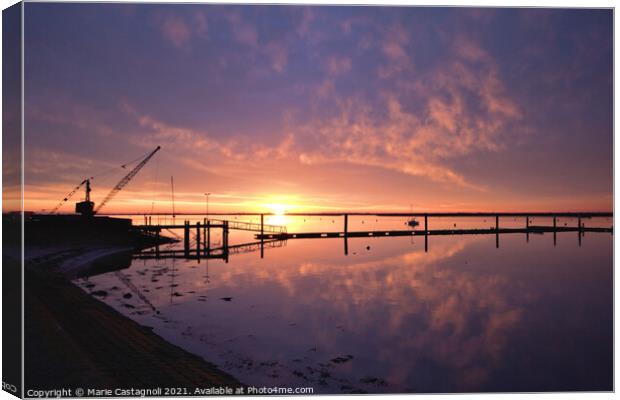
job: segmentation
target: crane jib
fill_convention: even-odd
[[[101,210],[119,191],[123,189],[154,155],[162,148],[158,145],[157,148],[145,157],[139,164],[120,180],[99,205],[95,210],[94,213],[95,214]]]

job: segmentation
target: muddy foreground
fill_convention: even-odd
[[[27,263],[25,275],[25,391],[32,389],[93,388],[98,389],[137,388],[186,388],[189,394],[194,394],[196,390],[215,387],[227,387],[236,388],[242,386],[233,376],[219,370],[216,366],[165,341],[150,330],[125,317],[107,305],[93,298],[69,281],[69,276],[60,272],[57,265],[60,261],[51,257],[49,262]],[[19,268],[19,263],[8,257],[4,257],[4,268]]]

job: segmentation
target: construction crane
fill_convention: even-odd
[[[83,201],[76,203],[75,212],[86,216],[93,216],[121,190],[128,184],[131,180],[155,154],[155,153],[162,148],[158,145],[157,148],[144,157],[145,158],[125,176],[121,179],[101,203],[95,211],[94,204],[90,198],[91,188],[90,184],[94,177],[92,176],[85,179],[78,185],[53,208],[50,212],[50,214],[55,214],[81,187],[85,185],[85,196]],[[121,166],[123,168],[125,168],[139,159],[139,158]]]
[[[150,153],[126,175],[120,180],[108,194],[94,211],[92,214],[96,214],[121,190],[130,182],[133,178],[148,162],[162,147],[158,146]],[[94,203],[91,204],[94,206]],[[92,211],[92,205],[91,208]]]
[[[90,202],[90,179],[94,179],[91,177],[84,180],[77,186],[65,197],[49,212],[52,214],[57,213],[60,208],[79,190],[82,186],[86,184],[86,196],[85,200]]]
[[[54,213],[64,204],[84,185],[86,185],[86,191],[84,201],[76,203],[75,210],[78,213],[88,217],[93,216],[121,190],[128,184],[131,180],[155,154],[161,147],[157,145],[157,148],[150,153],[126,175],[122,178],[108,194],[97,208],[98,209],[94,209],[95,203],[90,200],[91,187],[90,186],[90,181],[93,177],[84,180],[67,195],[51,212]],[[125,169],[128,164],[126,164],[121,167]]]

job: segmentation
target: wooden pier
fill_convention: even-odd
[[[260,240],[273,239],[286,240],[295,239],[344,238],[344,254],[348,255],[348,238],[377,237],[423,236],[425,240],[425,251],[428,251],[428,236],[443,235],[496,235],[496,248],[499,248],[499,234],[525,234],[528,242],[530,234],[543,234],[547,232],[553,233],[553,244],[557,246],[557,232],[577,232],[579,246],[581,246],[582,238],[586,232],[613,233],[613,227],[587,227],[582,223],[582,219],[588,219],[598,217],[613,217],[613,213],[597,212],[580,213],[566,212],[551,213],[540,212],[536,213],[416,213],[396,214],[390,213],[376,214],[356,213],[336,214],[343,217],[343,232],[335,232],[263,233],[255,235]],[[423,229],[356,231],[349,231],[349,217],[354,215],[361,216],[406,217],[412,218],[423,217],[424,221]],[[491,217],[495,219],[495,228],[455,229],[429,229],[429,217],[450,217],[455,218],[478,217]],[[524,218],[524,228],[500,228],[500,217],[508,217],[513,219]],[[530,224],[532,217],[539,217],[552,218],[553,226],[535,226]],[[557,227],[557,218],[577,218],[576,226]]]
[[[557,228],[542,226],[530,226],[529,228],[467,229],[444,229],[423,231],[417,230],[366,231],[342,232],[312,232],[296,233],[256,235],[256,239],[274,240],[309,239],[332,238],[340,238],[345,240],[345,255],[348,254],[347,248],[348,244],[346,240],[350,238],[375,237],[401,237],[405,236],[416,237],[424,236],[425,242],[425,251],[428,251],[428,236],[467,235],[496,235],[496,247],[499,248],[499,235],[504,234],[524,234],[528,235],[526,240],[529,240],[529,234],[542,234],[550,232],[554,233],[554,245],[557,245],[557,232],[578,232],[578,243],[581,247],[581,239],[586,232],[613,233],[613,228],[597,227],[557,227]]]
[[[137,227],[147,233],[159,236],[162,230],[182,230],[183,250],[161,250],[158,246],[153,250],[137,254],[134,258],[168,258],[203,259],[216,258],[223,259],[227,262],[230,254],[259,250],[263,259],[265,247],[277,247],[287,240],[298,239],[344,238],[344,253],[348,256],[348,239],[367,237],[401,237],[406,236],[415,237],[424,236],[425,251],[428,251],[428,236],[463,235],[495,235],[496,247],[499,248],[499,235],[504,234],[524,234],[527,242],[530,234],[553,233],[553,244],[557,245],[557,232],[577,232],[579,247],[586,232],[613,233],[613,226],[607,227],[584,226],[583,219],[613,217],[613,213],[597,212],[578,213],[574,212],[485,213],[350,213],[338,214],[334,213],[286,214],[290,216],[339,216],[343,218],[343,232],[287,232],[286,227],[264,224],[264,216],[273,214],[242,214],[244,215],[260,215],[260,223],[203,218],[203,222],[192,224],[187,220],[182,224],[170,224],[152,225],[148,223]],[[349,231],[349,222],[351,216],[365,216],[423,218],[423,227],[401,230]],[[487,217],[495,219],[495,226],[488,228],[456,229],[430,229],[430,217],[452,218]],[[229,230],[254,231],[257,242],[229,246]],[[523,227],[500,227],[500,219],[507,217],[513,219],[524,218]],[[221,230],[222,244],[215,248],[211,248],[211,233],[212,229]],[[552,225],[544,226],[530,224],[533,217],[552,218]],[[569,218],[576,219],[575,226],[558,226],[557,218]],[[145,217],[145,221],[150,222],[150,218]]]
[[[184,259],[205,259],[214,258],[223,259],[227,262],[231,252],[238,254],[244,249],[255,246],[261,251],[261,257],[264,257],[264,246],[273,247],[273,242],[281,242],[281,240],[270,240],[267,244],[262,236],[266,234],[276,234],[281,235],[287,233],[286,227],[264,224],[264,218],[262,215],[260,224],[250,222],[221,220],[217,219],[213,220],[204,218],[202,223],[198,222],[191,224],[187,220],[180,224],[160,224],[154,225],[150,224],[151,218],[145,218],[146,225],[138,225],[137,228],[148,234],[160,237],[162,230],[172,231],[177,230],[182,230],[183,250],[161,250],[160,246],[156,246],[152,253],[148,252],[139,253],[137,258],[179,258],[180,253]],[[229,241],[230,230],[236,230],[254,232],[258,232],[261,237],[259,242],[230,246]],[[222,243],[218,248],[211,248],[211,234],[213,229],[221,231]],[[191,233],[195,231],[193,239]]]
[[[580,229],[576,227],[559,227],[555,229],[553,227],[535,226],[530,226],[529,228],[469,229],[445,229],[422,231],[424,230],[410,230],[368,231],[338,232],[312,232],[256,235],[256,239],[276,239],[280,240],[299,239],[328,238],[339,238],[348,237],[352,238],[367,237],[384,237],[389,236],[393,237],[410,236],[457,235],[478,235],[489,234],[528,233],[539,234],[547,232],[603,232],[612,233],[612,228],[594,227],[584,227]]]

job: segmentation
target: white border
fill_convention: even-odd
[[[270,0],[268,4],[309,4],[324,5],[331,4],[354,5],[398,5],[409,6],[413,5],[442,6],[504,7],[544,7],[567,8],[615,8],[615,1],[593,0],[589,1],[563,0],[523,0],[519,2],[509,1],[467,0],[452,0],[448,1],[426,0],[422,2],[408,0],[370,1],[363,1],[341,0],[336,1],[322,0],[304,1],[294,0],[284,1]],[[533,394],[494,394],[452,395],[396,395],[400,397],[423,399],[436,399],[451,398],[457,395],[459,399],[475,399],[497,397],[504,399],[532,398],[553,399],[602,399],[615,397],[615,393],[567,393]],[[619,107],[615,101],[616,86],[615,73],[618,62],[616,48],[618,41],[618,34],[615,28],[615,9],[614,12],[614,175],[614,211],[619,201],[615,196],[615,188],[618,183],[618,177],[615,160],[615,154],[618,154],[618,143],[615,139],[616,125],[616,115]],[[21,53],[22,61],[22,139],[21,146],[22,168],[21,173],[22,209],[23,211],[24,174],[24,87],[24,6],[22,3],[22,49]],[[152,0],[148,1],[108,1],[112,3],[191,3],[182,1],[168,0]],[[221,3],[226,4],[237,3],[246,4],[267,3],[259,0],[233,1],[212,0],[208,3]],[[617,302],[614,289],[614,333],[618,331],[618,319],[616,318]],[[0,0],[1,9],[5,9],[17,2],[10,0]],[[618,279],[615,273],[615,255],[619,245],[614,238],[614,288]],[[23,267],[22,270],[22,330],[23,328],[24,308]],[[0,400],[16,398],[6,392],[0,391]],[[614,366],[618,353],[614,337]],[[614,385],[618,380],[618,369],[614,367]],[[394,396],[378,395],[374,398],[388,398]],[[22,213],[22,244],[24,238],[23,217]],[[329,399],[343,396],[320,396]],[[23,334],[22,336],[22,360],[24,352]],[[85,0],[81,2],[99,2],[92,0]],[[312,396],[298,396],[298,398],[308,398]],[[22,363],[22,384],[24,371]],[[617,222],[614,214],[614,227]],[[0,163],[2,161],[0,144]],[[2,234],[0,232],[0,251]],[[3,57],[0,53],[0,64]],[[22,261],[24,256],[22,246]],[[252,396],[247,398],[260,398]]]

